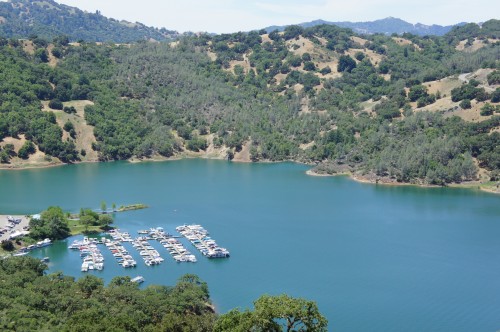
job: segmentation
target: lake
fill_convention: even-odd
[[[115,226],[136,236],[139,229],[160,226],[173,234],[177,225],[196,223],[203,225],[217,242],[232,252],[229,259],[208,260],[184,239],[183,244],[198,257],[198,263],[176,263],[164,248],[152,242],[166,262],[156,267],[146,267],[136,251],[129,246],[131,254],[137,259],[138,267],[132,270],[119,267],[105,247],[105,270],[91,272],[109,281],[116,275],[144,276],[147,284],[173,284],[184,273],[195,273],[208,283],[212,299],[220,313],[235,307],[247,308],[262,294],[287,294],[316,301],[321,312],[328,318],[330,331],[500,331],[500,196],[467,189],[397,187],[361,184],[344,177],[312,177],[305,174],[308,167],[291,163],[269,164],[241,164],[212,160],[182,160],[170,162],[81,164],[54,168],[17,171],[0,171],[0,214],[36,213],[52,205],[59,205],[66,211],[77,212],[82,207],[99,208],[101,201],[122,205],[140,203],[150,205],[148,209],[116,214]],[[83,276],[79,254],[66,248],[73,238],[33,252],[36,257],[50,256],[49,272],[60,271],[76,277]]]

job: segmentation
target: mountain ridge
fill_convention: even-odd
[[[154,40],[159,41],[175,39],[179,36],[179,32],[162,28],[150,27],[138,22],[134,23],[105,17],[98,11],[91,13],[50,0],[37,1],[23,0],[11,0],[0,3],[0,33],[3,37],[12,38],[26,38],[33,35],[49,39],[62,35],[67,35],[73,40],[82,40],[96,42],[112,42],[123,43],[141,40]]]
[[[426,35],[434,35],[441,36],[447,33],[456,26],[461,26],[466,24],[466,22],[462,22],[452,25],[444,26],[435,24],[427,25],[420,23],[413,24],[399,18],[391,17],[389,17],[372,21],[356,22],[345,21],[333,22],[327,21],[320,19],[296,24],[305,28],[306,28],[324,24],[329,25],[334,25],[345,28],[351,28],[355,33],[365,34],[384,33],[382,34],[390,35],[394,33],[399,34],[406,33],[410,33],[421,36]],[[267,32],[271,32],[274,30],[283,31],[288,25],[283,26],[271,26],[264,28]]]

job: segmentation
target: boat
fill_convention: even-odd
[[[140,276],[137,276],[133,278],[132,277],[131,282],[138,283],[138,284],[143,282],[145,281],[144,277]]]

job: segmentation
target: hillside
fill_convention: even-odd
[[[10,0],[6,2],[0,2],[0,35],[7,38],[25,38],[35,35],[48,40],[60,35],[65,35],[74,41],[80,40],[100,42],[106,42],[125,43],[151,39],[159,41],[172,39],[178,37],[178,32],[149,27],[142,24],[116,20],[102,16],[99,12],[93,13],[85,12],[76,8],[60,4],[52,0],[35,1],[27,0]]]
[[[402,183],[432,184],[471,183],[497,181],[500,167],[499,134],[499,58],[498,21],[492,20],[480,26],[471,25],[455,28],[443,37],[357,35],[349,29],[326,25],[309,28],[290,26],[283,31],[187,36],[172,44],[143,42],[124,45],[85,43],[68,43],[67,39],[2,40],[3,90],[0,118],[2,160],[7,167],[23,166],[24,157],[35,158],[37,151],[46,154],[41,157],[46,163],[153,158],[157,159],[184,156],[226,158],[242,161],[271,161],[294,160],[318,165],[318,173],[350,173],[363,180]],[[24,139],[30,141],[20,154]]]
[[[454,27],[463,25],[466,23],[459,23],[455,25],[448,26],[434,25],[427,25],[419,23],[415,24],[412,24],[400,19],[392,17],[386,17],[388,18],[373,21],[363,22],[349,22],[345,21],[341,22],[331,22],[322,20],[318,20],[297,24],[301,27],[308,28],[320,25],[334,25],[339,27],[352,29],[354,32],[362,34],[371,34],[380,33],[388,35],[408,33],[420,36],[431,35],[442,36],[449,32]],[[266,32],[271,32],[274,30],[283,31],[287,26],[273,26],[265,28]]]

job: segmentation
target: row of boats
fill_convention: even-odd
[[[187,239],[205,256],[209,258],[226,258],[230,256],[230,254],[228,250],[219,246],[209,235],[208,231],[200,225],[185,225],[176,227],[176,231],[183,235]]]
[[[111,252],[113,256],[122,267],[129,268],[137,266],[137,262],[123,245],[122,242],[130,242],[133,247],[137,250],[147,266],[158,265],[164,261],[157,250],[148,242],[151,240],[156,240],[170,253],[176,262],[197,262],[196,256],[186,249],[182,243],[174,236],[164,231],[161,227],[138,231],[141,236],[134,239],[129,233],[116,229],[109,232],[111,239],[103,237],[99,240],[86,237],[81,241],[75,241],[67,248],[80,251],[80,255],[83,260],[81,270],[85,272],[92,270],[102,270],[104,267],[104,258],[97,246],[99,244],[104,244]],[[205,256],[209,258],[225,258],[231,256],[228,250],[219,246],[209,235],[208,231],[200,225],[184,225],[176,228],[179,233],[188,240]]]
[[[190,252],[175,238],[169,234],[164,232],[163,228],[160,227],[155,229],[153,227],[147,234],[153,239],[157,240],[172,256],[176,262],[197,262],[196,257]]]
[[[81,241],[74,241],[69,247],[70,249],[75,250],[79,250],[82,260],[81,271],[86,272],[90,270],[103,270],[104,266],[104,258],[100,250],[97,246],[98,242],[96,239],[90,239],[86,237]]]
[[[158,265],[164,261],[164,260],[160,255],[156,249],[154,249],[146,239],[147,238],[139,237],[132,242],[132,246],[137,250],[147,266]]]
[[[31,251],[36,249],[45,247],[51,245],[52,245],[52,241],[49,239],[47,238],[43,240],[36,243],[37,244],[28,245],[30,246],[20,248],[18,252],[13,255],[14,256],[22,256],[26,255]]]
[[[103,242],[106,247],[110,250],[113,256],[117,260],[118,264],[125,268],[129,268],[134,267],[138,264],[136,261],[119,241],[112,241],[109,239],[104,239]]]

